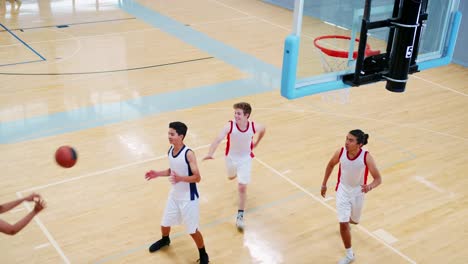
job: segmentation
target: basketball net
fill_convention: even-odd
[[[353,67],[353,63],[357,56],[357,51],[353,51],[352,59],[348,59],[349,50],[349,42],[351,38],[347,36],[335,35],[324,35],[326,36],[321,36],[314,39],[314,44],[318,51],[320,55],[321,64],[326,72],[334,72],[347,70]],[[366,43],[365,56],[377,55],[381,51],[375,51],[371,50],[369,45]],[[359,42],[359,39],[355,39],[358,46]]]

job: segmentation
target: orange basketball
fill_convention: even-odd
[[[58,165],[65,168],[69,168],[74,166],[78,158],[77,153],[72,147],[68,146],[61,146],[56,150],[55,155],[55,159]]]

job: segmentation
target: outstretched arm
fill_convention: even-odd
[[[321,191],[321,196],[324,197],[325,197],[327,189],[327,182],[334,168],[339,162],[340,155],[341,151],[341,149],[340,149],[336,151],[328,163],[326,168],[324,177],[322,182]]]
[[[257,123],[256,125],[256,129],[258,133],[258,136],[256,142],[254,144],[254,148],[256,148],[260,142],[263,137],[264,137],[266,130],[265,126],[262,125]]]
[[[224,126],[222,130],[212,143],[210,146],[208,153],[203,159],[204,160],[213,159],[213,156],[218,146],[221,142],[227,135],[231,129],[231,122],[230,122]]]
[[[23,229],[33,218],[33,217],[45,208],[45,202],[40,199],[35,202],[35,206],[33,211],[29,212],[26,216],[13,225],[10,224],[2,220],[0,220],[0,232],[10,235],[14,235]]]
[[[380,185],[382,182],[382,178],[374,160],[372,156],[371,156],[369,152],[366,157],[366,163],[370,173],[373,178],[373,180],[370,184],[364,185],[361,186],[361,188],[362,192],[366,193]]]
[[[166,177],[170,175],[171,173],[171,171],[169,167],[168,169],[160,171],[151,170],[146,173],[145,175],[145,179],[148,180],[154,179],[158,177],[162,177],[166,176]]]
[[[37,199],[41,197],[38,194],[34,193],[32,193],[26,197],[15,200],[4,204],[0,205],[0,213],[3,213],[8,211],[14,208],[20,204],[24,201],[30,201],[30,202],[37,198]]]

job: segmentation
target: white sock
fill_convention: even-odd
[[[346,256],[349,258],[354,258],[354,254],[352,248],[350,247],[351,248],[347,248],[346,251]]]

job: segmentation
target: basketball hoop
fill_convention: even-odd
[[[345,70],[349,67],[348,62],[348,54],[349,44],[347,40],[351,40],[351,37],[347,36],[337,35],[324,35],[314,39],[314,44],[316,48],[320,50],[322,64],[326,72],[331,72]],[[379,50],[371,50],[370,45],[366,43],[365,53],[364,57],[381,54]],[[354,61],[357,57],[358,51],[354,51],[352,55]],[[359,43],[359,39],[357,38],[354,40]]]

